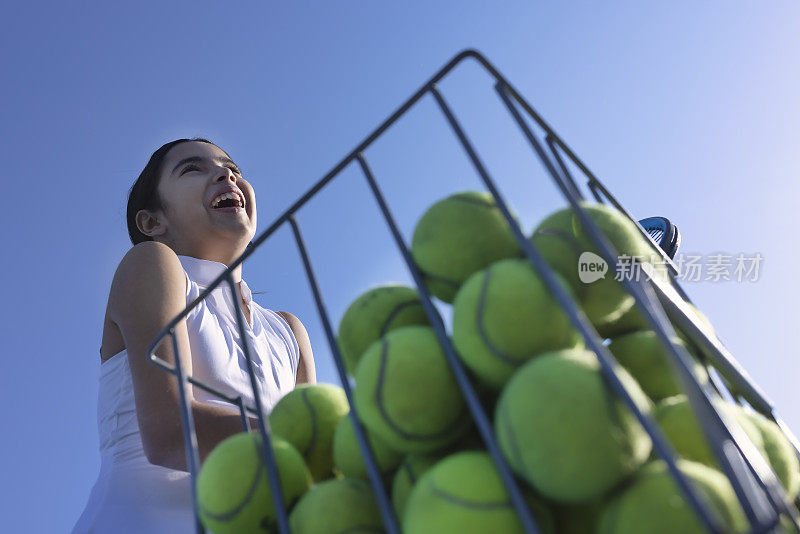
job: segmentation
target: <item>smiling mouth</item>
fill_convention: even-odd
[[[240,211],[244,212],[244,208],[240,206],[231,206],[229,207],[224,207],[212,208],[213,211],[219,211],[224,212],[235,213]]]
[[[227,191],[215,197],[210,206],[214,209],[232,207],[238,206],[244,208],[246,204],[243,194],[233,191]]]

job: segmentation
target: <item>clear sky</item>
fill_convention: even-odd
[[[10,532],[66,532],[82,510],[99,468],[96,416],[102,322],[113,272],[130,245],[125,224],[126,193],[150,155],[161,144],[177,137],[208,136],[231,154],[256,189],[260,231],[336,163],[448,59],[467,46],[480,50],[500,69],[635,216],[666,215],[679,224],[686,254],[761,254],[764,258],[757,282],[686,282],[687,292],[712,321],[726,345],[773,400],[792,429],[800,431],[795,379],[800,368],[793,336],[797,333],[798,256],[794,235],[800,164],[800,7],[794,2],[717,2],[570,2],[568,7],[542,2],[304,2],[280,3],[145,2],[6,6],[0,44],[2,66],[0,154],[7,190],[2,219],[6,305],[3,313],[2,403],[3,529]],[[409,280],[357,169],[352,167],[298,215],[333,319],[337,322],[351,300],[373,283]],[[451,192],[480,186],[430,97],[366,153],[407,237],[427,205]],[[528,231],[560,202],[475,63],[466,63],[441,86]],[[243,275],[263,306],[293,312],[306,324],[314,348],[320,381],[336,381],[326,343],[288,228],[280,231],[244,265]]]

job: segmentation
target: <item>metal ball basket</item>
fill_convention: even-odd
[[[290,532],[271,442],[268,438],[270,430],[258,387],[249,342],[243,346],[255,404],[246,406],[241,397],[233,398],[182,372],[174,327],[221,283],[227,283],[233,294],[238,294],[231,272],[284,224],[290,225],[343,389],[352,409],[353,395],[315,272],[295,213],[353,162],[359,167],[421,296],[422,303],[488,452],[496,466],[526,533],[540,532],[514,476],[499,449],[491,423],[450,340],[384,196],[363,152],[425,96],[431,95],[486,189],[491,193],[526,257],[585,340],[586,347],[597,355],[606,384],[632,412],[649,435],[657,455],[663,460],[689,505],[709,532],[725,532],[725,527],[706,499],[677,467],[675,451],[649,413],[641,413],[615,372],[620,367],[589,320],[557,281],[551,268],[525,237],[484,163],[437,85],[459,65],[472,59],[493,78],[496,94],[550,177],[570,206],[605,261],[614,266],[618,253],[580,205],[584,197],[566,162],[578,169],[594,201],[609,204],[631,217],[608,190],[496,68],[479,52],[467,49],[455,56],[259,235],[239,258],[163,329],[148,348],[148,361],[176,377],[179,386],[180,410],[188,469],[191,475],[193,503],[197,504],[196,480],[199,468],[199,454],[187,387],[190,383],[239,408],[244,431],[250,431],[247,413],[257,416],[263,455],[277,513],[277,528],[283,534]],[[778,417],[773,406],[719,340],[686,304],[689,300],[677,281],[678,270],[671,260],[681,240],[677,228],[662,216],[642,220],[638,229],[661,250],[669,271],[669,282],[645,276],[625,277],[620,281],[665,348],[671,366],[693,410],[722,472],[729,480],[753,532],[771,532],[784,517],[800,533],[800,515],[771,468],[736,421],[713,407],[712,399],[723,397],[749,406],[778,424],[799,455],[798,441]],[[357,412],[351,409],[355,432],[387,533],[401,532]],[[699,383],[691,371],[691,358],[684,346],[672,342],[676,328],[697,347],[712,379],[707,383]],[[153,351],[167,335],[172,337],[176,366],[158,357]],[[234,299],[241,339],[247,340],[241,301]],[[195,512],[197,533],[206,532]]]

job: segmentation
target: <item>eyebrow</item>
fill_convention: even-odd
[[[193,157],[188,157],[178,162],[175,166],[172,171],[173,174],[182,166],[189,163],[201,162],[207,158],[196,156],[191,156]],[[216,161],[223,164],[229,164],[235,168],[237,172],[241,172],[239,168],[230,158],[226,157],[218,157],[212,159]]]

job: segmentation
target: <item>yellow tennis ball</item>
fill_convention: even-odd
[[[528,261],[521,259],[504,259],[496,262],[472,275],[457,292],[453,305],[453,342],[460,357],[471,370],[491,388],[498,390],[504,385],[518,367],[540,353],[583,345],[582,338]],[[555,274],[568,293],[573,293],[557,273]]]
[[[620,316],[607,321],[596,324],[595,327],[599,335],[604,338],[613,338],[634,332],[651,329],[652,328],[634,303],[629,309]]]
[[[333,454],[335,467],[346,477],[368,479],[367,468],[357,440],[351,414],[341,419],[336,429],[333,440]],[[402,462],[403,454],[394,450],[381,438],[365,427],[366,436],[376,461],[379,470],[382,475],[386,475],[395,469]]]
[[[631,333],[612,339],[608,347],[618,362],[629,371],[643,389],[653,401],[657,402],[668,397],[682,393],[683,388],[673,370],[666,349],[654,331],[650,330],[645,330]],[[692,358],[692,370],[699,381],[708,382],[708,375],[702,364]],[[680,337],[674,337],[675,343],[686,349],[686,345]]]
[[[410,326],[393,330],[368,348],[356,370],[354,400],[359,415],[364,424],[395,450],[407,453],[427,453],[442,449],[455,442],[466,430],[470,421],[462,394],[434,331],[430,327]]]
[[[766,458],[791,499],[795,499],[800,491],[800,462],[791,443],[775,422],[768,419],[759,413],[746,411],[745,415],[756,427],[761,435]]]
[[[699,425],[691,405],[684,394],[680,394],[665,399],[655,405],[652,414],[666,437],[670,442],[678,455],[685,459],[716,468],[718,464]],[[763,441],[759,433],[752,423],[744,417],[744,411],[738,407],[725,402],[717,402],[717,409],[723,410],[737,421],[744,428],[745,432],[759,449],[763,449]]]
[[[723,410],[741,426],[745,433],[768,462],[790,497],[794,498],[800,490],[800,465],[791,444],[781,431],[777,424],[754,412],[748,411],[740,406],[721,401],[717,403],[718,410]],[[718,463],[709,446],[686,395],[677,395],[661,401],[653,410],[653,414],[662,430],[680,456],[716,468]]]
[[[424,278],[429,291],[444,302],[451,303],[461,284],[475,272],[500,259],[522,256],[522,252],[512,233],[511,229],[489,192],[470,192],[457,193],[435,203],[425,212],[416,225],[412,239],[411,253]]]
[[[344,478],[328,480],[317,484],[301,498],[290,514],[289,525],[293,534],[346,534],[384,532],[384,524],[370,484],[360,479]]]
[[[565,208],[550,215],[538,225],[531,237],[531,242],[544,257],[553,269],[563,276],[577,295],[588,318],[595,325],[611,322],[619,318],[633,306],[635,300],[615,278],[618,262],[622,267],[624,258],[620,257],[614,265],[609,265],[599,255],[599,251],[571,208]],[[640,257],[653,264],[655,273],[664,278],[666,270],[662,257],[653,247],[649,240],[642,235],[634,222],[621,212],[610,206],[585,202],[581,205],[621,256]],[[591,272],[591,268],[599,265],[605,265],[604,277],[602,269]],[[620,276],[631,276],[631,271],[620,272]]]
[[[289,441],[303,456],[315,481],[320,481],[333,475],[333,454],[332,449],[333,435],[340,419],[349,413],[349,405],[344,390],[337,385],[321,384],[300,384],[278,401],[269,416],[270,425],[273,433]]]
[[[511,534],[524,532],[518,515],[510,500],[508,493],[490,456],[486,452],[466,451],[446,457],[422,475],[409,496],[402,518],[404,534],[439,534],[443,533],[480,534],[491,532]],[[553,522],[548,510],[531,495],[525,495],[534,518],[542,533],[554,533]]]
[[[651,441],[633,414],[610,389],[601,373],[600,364],[594,353],[578,349],[552,352],[538,356],[519,369],[504,388],[497,405],[494,422],[498,443],[511,468],[545,497],[561,503],[576,503],[597,498],[620,482],[646,461],[651,449]],[[640,409],[647,413],[651,407],[649,400],[629,373],[620,367],[617,375]]]
[[[370,289],[356,299],[347,309],[340,323],[337,339],[339,349],[348,373],[353,373],[364,351],[375,341],[393,329],[413,325],[428,325],[429,321],[416,289],[396,284],[387,284]]]
[[[398,468],[393,480],[392,489],[392,501],[395,512],[398,518],[402,518],[408,498],[414,486],[422,475],[444,457],[433,455],[410,454],[406,456]]]
[[[260,434],[243,432],[229,437],[218,444],[207,457],[198,475],[197,484],[198,512],[202,522],[207,529],[216,534],[245,534],[253,532],[277,532],[276,523],[277,513],[274,508],[273,498],[267,470],[261,447]],[[284,502],[287,511],[311,487],[311,477],[301,456],[290,443],[273,435],[271,440],[279,475]]]
[[[630,333],[653,329],[636,305],[632,305],[631,308],[619,317],[609,321],[596,324],[595,327],[598,333],[605,338],[616,338]],[[706,316],[696,308],[693,304],[686,302],[687,306],[694,312],[699,320],[714,333],[714,328]],[[688,343],[687,339],[681,332],[676,330],[677,335],[683,339]]]
[[[647,464],[636,474],[632,482],[606,506],[602,514],[598,530],[598,534],[639,534],[643,532],[650,534],[699,534],[707,532],[700,519],[687,502],[668,470],[665,462],[658,460]],[[678,467],[690,480],[696,489],[705,496],[712,508],[716,511],[727,528],[726,532],[748,532],[748,523],[728,479],[721,473],[705,465],[685,460],[678,460]]]

